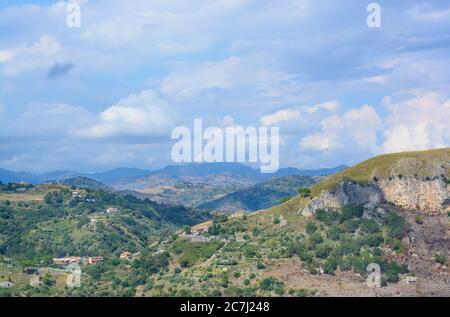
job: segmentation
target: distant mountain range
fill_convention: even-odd
[[[334,168],[314,170],[302,170],[295,168],[284,168],[273,174],[262,174],[257,170],[243,164],[237,163],[206,163],[204,164],[194,164],[170,166],[157,170],[148,170],[133,168],[118,168],[108,171],[93,173],[83,173],[72,171],[56,171],[40,174],[35,174],[24,172],[16,172],[5,169],[0,169],[0,181],[5,183],[10,182],[17,182],[24,181],[37,184],[49,182],[53,181],[58,182],[67,179],[79,177],[86,177],[91,178],[112,187],[120,189],[141,189],[160,185],[171,185],[186,181],[193,182],[202,182],[216,180],[219,182],[233,182],[245,183],[249,185],[268,180],[275,177],[280,177],[292,175],[305,176],[322,176],[329,175],[342,170],[347,166],[339,166]]]
[[[41,174],[35,174],[24,172],[16,172],[0,168],[0,181],[5,183],[10,182],[17,182],[24,181],[37,184],[55,181],[55,182],[78,177],[87,177],[101,182],[107,184],[122,181],[127,181],[133,178],[145,175],[151,173],[151,171],[132,168],[119,168],[103,172],[93,173],[84,173],[72,171],[53,171]]]

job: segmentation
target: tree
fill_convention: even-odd
[[[371,219],[364,221],[361,226],[362,233],[363,232],[367,234],[371,234],[375,233],[380,232],[380,229],[377,222],[375,220]]]
[[[317,231],[318,229],[317,225],[313,222],[308,222],[305,227],[306,232],[310,235]]]
[[[53,196],[51,192],[49,192],[45,195],[44,199],[44,203],[48,205],[52,203],[52,196]]]
[[[184,230],[185,234],[191,234],[191,226],[187,225],[184,225],[183,228],[183,232]]]
[[[288,196],[289,197],[284,197],[280,199],[280,204],[283,204],[292,199],[292,197]]]
[[[311,195],[311,190],[308,188],[300,188],[298,191],[301,197],[303,198],[310,197]]]
[[[318,245],[315,251],[316,257],[321,259],[325,259],[328,258],[328,257],[333,249],[333,248],[331,245],[327,244],[322,244]]]
[[[318,232],[314,232],[316,233],[311,234],[309,240],[312,246],[314,247],[319,244],[323,242],[323,238],[321,234]]]

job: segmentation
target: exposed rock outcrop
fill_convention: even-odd
[[[415,177],[401,177],[397,176],[386,179],[380,179],[373,181],[368,185],[363,185],[352,182],[342,182],[338,188],[334,193],[324,192],[317,197],[313,198],[309,204],[302,211],[302,215],[310,215],[319,209],[339,209],[346,205],[369,204],[375,205],[385,202],[395,205],[404,209],[418,210],[428,213],[441,213],[450,212],[450,186],[444,177],[429,179],[419,179]]]
[[[432,180],[422,180],[411,177],[407,178],[386,180],[379,180],[378,185],[386,201],[404,209],[418,210],[430,213],[437,212],[449,212],[450,210],[449,199],[450,185],[440,177]]]

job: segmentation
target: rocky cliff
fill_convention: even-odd
[[[363,185],[355,182],[343,181],[333,193],[324,191],[319,195],[311,200],[307,206],[301,211],[305,215],[310,215],[319,209],[339,209],[346,205],[357,204],[369,204],[376,205],[382,203],[390,203],[403,209],[418,210],[427,213],[445,213],[450,212],[450,184],[446,178],[442,176],[433,179],[427,178],[422,179],[415,177],[409,177],[398,176],[382,179],[376,179],[372,181],[367,185]]]
[[[301,210],[303,214],[309,215],[320,209],[338,209],[345,205],[354,204],[372,204],[389,203],[407,210],[416,210],[430,214],[441,214],[450,212],[450,148],[444,148],[425,151],[396,153],[377,156],[331,176],[311,187],[314,198]]]

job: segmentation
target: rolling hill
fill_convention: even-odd
[[[205,209],[217,212],[231,213],[237,211],[243,211],[250,212],[269,208],[280,203],[281,199],[297,195],[299,188],[312,186],[316,182],[314,178],[307,176],[287,176],[285,177],[273,178],[269,181],[263,182],[249,188],[232,193],[213,201],[205,203],[199,206],[200,209]]]
[[[61,184],[71,187],[94,190],[100,190],[100,189],[107,192],[112,192],[114,191],[111,187],[107,186],[101,182],[91,178],[79,176],[79,177],[65,179],[61,181]]]

